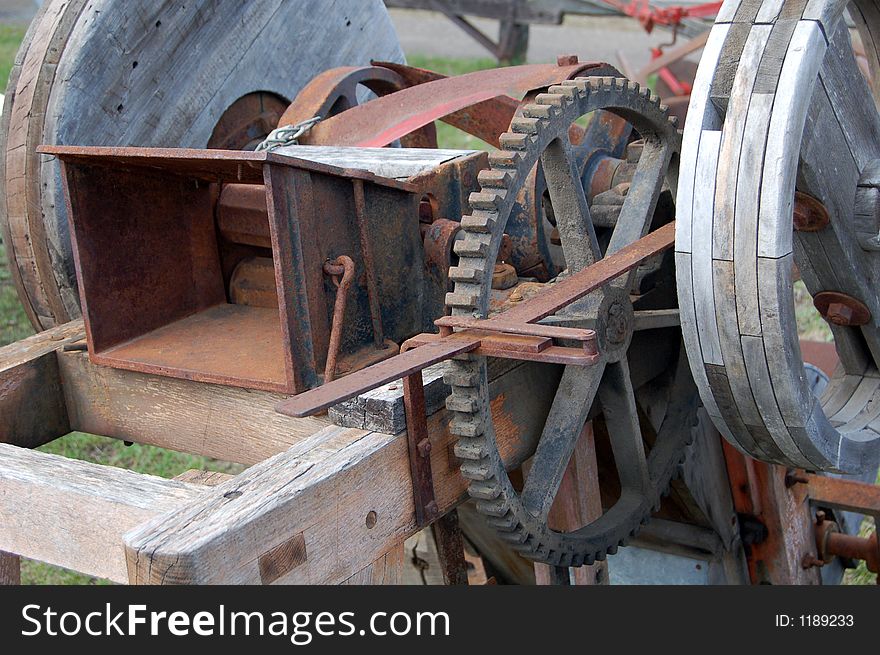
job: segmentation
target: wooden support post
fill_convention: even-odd
[[[70,432],[69,424],[55,352],[62,349],[65,345],[85,336],[82,321],[77,321],[54,328],[0,348],[0,443],[8,443],[31,448],[41,445]]]
[[[432,530],[436,545],[445,585],[468,585],[467,567],[464,550],[464,545],[457,510],[452,510],[432,524]]]
[[[21,585],[21,574],[20,557],[17,555],[0,551],[0,586],[5,585]]]
[[[550,527],[557,530],[569,531],[577,529],[600,517],[602,511],[594,437],[592,423],[587,423],[573,453],[548,519]],[[572,570],[573,584],[580,585],[608,584],[607,561],[599,561],[589,566],[577,567]],[[536,584],[541,585],[572,583],[567,580],[568,569],[559,570],[544,564],[535,564]]]

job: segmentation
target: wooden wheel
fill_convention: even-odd
[[[847,4],[838,0],[744,0],[725,3],[709,37],[695,82],[684,139],[679,197],[676,254],[682,322],[692,368],[706,408],[727,438],[746,453],[766,461],[815,470],[858,471],[876,467],[880,446],[880,296],[877,285],[880,263],[877,241],[880,201],[880,119],[869,84],[860,71],[844,16]],[[795,263],[820,312],[830,321],[841,365],[820,399],[811,393],[798,341],[792,290]],[[860,35],[873,80],[877,80],[880,15],[876,1],[852,2],[849,10]]]
[[[12,271],[24,306],[35,328],[47,328],[80,315],[58,163],[34,153],[39,144],[206,147],[214,135],[213,144],[227,144],[239,136],[252,143],[267,117],[276,113],[313,77],[329,67],[368,64],[371,59],[402,61],[402,53],[381,0],[339,0],[330,7],[319,0],[272,0],[242,3],[213,0],[134,2],[116,0],[47,0],[29,29],[11,73],[0,131],[0,189],[0,221]],[[252,125],[242,113],[257,112]]]

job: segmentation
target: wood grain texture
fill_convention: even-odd
[[[36,447],[70,432],[70,428],[55,351],[62,349],[65,345],[84,337],[82,322],[78,321],[40,333],[0,348],[0,443],[8,443],[24,447]]]
[[[92,365],[84,352],[58,354],[58,363],[63,382],[63,391],[70,418],[71,429],[215,458],[247,465],[251,465],[306,441],[329,423],[325,417],[294,419],[278,413],[273,408],[286,397],[277,394],[185,381]]]
[[[124,536],[132,580],[141,583],[260,583],[259,558],[302,531],[307,555],[306,561],[275,580],[280,583],[334,584],[348,579],[416,531],[405,434],[393,435],[330,426],[314,436],[309,449],[294,448],[261,462],[230,481],[208,490],[206,495],[185,508],[144,524]],[[497,437],[505,463],[515,467],[531,454],[552,400],[547,367],[524,365],[490,385]],[[450,460],[452,437],[447,430],[448,413],[442,411],[429,418],[434,484],[441,513],[464,500],[466,484]],[[538,391],[528,394],[518,393],[523,387]],[[375,512],[374,520],[366,521],[368,512]]]
[[[117,582],[128,582],[128,576],[121,535],[142,522],[195,500],[206,490],[198,486],[136,473],[123,469],[79,461],[0,443],[0,550],[35,559]]]

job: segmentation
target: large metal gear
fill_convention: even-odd
[[[760,2],[726,2],[709,37],[694,85],[683,146],[676,253],[683,330],[694,375],[706,408],[730,443],[757,459],[810,470],[855,472],[876,470],[880,446],[880,297],[877,292],[880,269],[877,236],[880,219],[877,170],[880,159],[880,114],[877,109],[877,34],[880,28],[876,2],[850,2],[848,11],[861,36],[874,84],[873,94],[858,64],[845,16],[847,2]],[[840,361],[839,369],[819,399],[810,389],[799,344],[792,287],[796,269],[832,330]]]
[[[688,443],[696,411],[696,396],[675,326],[651,330],[652,346],[633,358],[658,364],[661,375],[649,374],[654,391],[667,399],[663,415],[642,421],[635,391],[646,381],[627,360],[637,346],[632,336],[644,314],[630,295],[639,273],[633,270],[550,319],[558,324],[594,327],[599,335],[601,359],[594,367],[566,367],[521,491],[514,488],[499,456],[488,398],[487,361],[481,357],[460,358],[447,378],[452,390],[446,406],[454,415],[450,428],[459,438],[455,451],[478,509],[506,541],[527,558],[557,566],[580,566],[603,558],[633,536],[659,502]],[[578,78],[552,88],[522,108],[522,116],[513,120],[510,132],[501,136],[502,151],[490,154],[490,168],[479,175],[482,191],[471,196],[472,214],[461,219],[465,237],[457,243],[458,265],[449,272],[456,286],[446,300],[454,315],[481,318],[488,316],[493,267],[518,189],[540,162],[546,179],[569,275],[639,239],[651,229],[657,203],[666,182],[674,196],[680,136],[665,107],[649,91],[621,78]],[[569,128],[578,118],[602,109],[625,118],[645,141],[641,157],[608,244],[601,252],[568,137]],[[564,472],[586,421],[599,413],[607,429],[621,490],[619,497],[600,517],[577,531],[563,533],[548,527],[548,516]],[[674,343],[666,360],[662,355],[664,328]],[[671,306],[655,299],[643,305],[655,309]]]

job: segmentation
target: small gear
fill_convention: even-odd
[[[566,367],[521,492],[514,489],[497,448],[489,403],[486,358],[470,355],[456,360],[446,380],[453,390],[446,406],[452,413],[451,431],[459,437],[454,451],[462,461],[461,469],[480,513],[514,549],[530,559],[558,566],[579,566],[603,559],[634,534],[657,506],[682,457],[696,419],[697,396],[680,341],[674,334],[670,367],[651,379],[662,386],[667,400],[665,416],[654,425],[656,435],[648,449],[643,437],[627,353],[636,326],[630,293],[637,271],[632,271],[553,317],[574,326],[598,327],[605,351],[596,367]],[[506,223],[518,190],[539,163],[546,177],[568,273],[573,273],[644,236],[651,229],[658,198],[667,182],[674,192],[680,138],[673,119],[650,91],[622,78],[579,78],[551,88],[525,107],[500,140],[503,150],[490,153],[490,168],[480,173],[481,192],[471,194],[471,215],[462,218],[463,237],[454,247],[460,261],[449,273],[456,286],[446,299],[453,315],[485,318],[488,314],[492,273]],[[644,140],[644,148],[608,245],[601,254],[568,136],[569,128],[579,117],[603,109],[624,117]],[[599,412],[607,425],[621,488],[620,499],[599,518],[574,532],[557,532],[548,526],[547,517],[565,469],[586,420]]]

